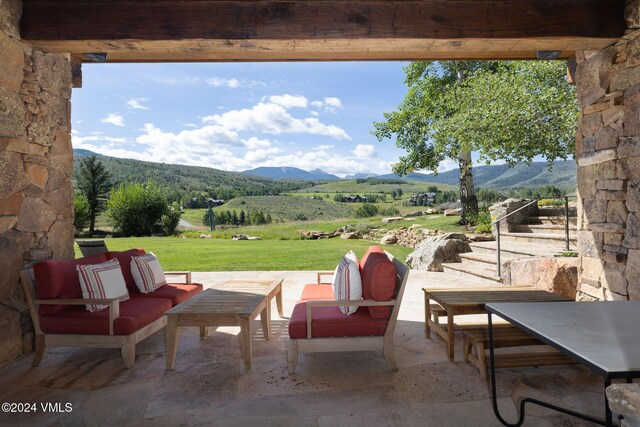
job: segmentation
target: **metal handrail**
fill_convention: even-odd
[[[498,278],[502,278],[501,271],[501,255],[500,232],[500,222],[505,219],[531,205],[538,202],[542,199],[564,199],[565,203],[564,205],[565,221],[565,232],[566,250],[570,251],[569,215],[568,199],[571,197],[578,197],[575,195],[565,195],[561,196],[539,197],[535,199],[515,210],[495,220],[490,224],[496,225],[497,261],[496,259],[497,269],[497,274]]]

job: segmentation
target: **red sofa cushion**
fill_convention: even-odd
[[[319,284],[321,285],[311,284],[307,284],[304,288],[300,300],[304,301],[313,300],[335,300],[333,289],[333,286],[329,285]]]
[[[384,335],[388,323],[387,319],[380,319],[372,318],[365,307],[361,307],[353,314],[347,316],[340,312],[337,307],[314,307],[312,310],[312,337],[335,337],[376,336]],[[306,302],[299,302],[295,306],[289,322],[289,336],[293,339],[299,339],[306,338]]]
[[[140,248],[135,248],[125,251],[110,251],[106,253],[107,259],[111,259],[116,258],[119,260],[122,270],[126,285],[130,292],[133,290],[137,291],[138,289],[135,283],[135,281],[131,272],[131,256],[142,256],[146,254],[145,250]]]
[[[70,309],[56,314],[41,316],[40,321],[40,327],[44,333],[61,334],[76,334],[109,335],[109,310],[105,309],[97,312],[88,312],[83,304],[82,306],[74,306]],[[135,332],[145,326],[160,318],[166,310],[171,309],[171,301],[166,299],[138,298],[134,297],[129,300],[120,303],[120,315],[114,322],[114,335],[128,335]]]
[[[140,293],[139,291],[130,293],[136,298],[163,298],[171,301],[172,307],[203,291],[203,284],[194,283],[192,284],[167,284],[162,286],[155,291],[147,294]]]
[[[394,295],[395,290],[396,272],[395,266],[387,257],[381,248],[377,246],[371,246],[367,252],[362,258],[360,265],[360,269],[363,291],[364,300],[387,301],[391,300]],[[384,319],[389,319],[391,312],[391,307],[368,307],[369,312],[373,318]]]
[[[106,255],[103,253],[97,255],[76,259],[54,260],[48,260],[40,262],[34,265],[35,283],[37,299],[71,299],[82,298],[82,293],[80,285],[78,273],[76,269],[76,265],[97,264],[107,261]],[[54,314],[62,312],[70,309],[74,306],[60,305],[40,305],[39,309],[40,315]]]

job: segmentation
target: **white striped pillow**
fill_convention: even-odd
[[[83,299],[108,299],[117,298],[121,301],[129,300],[129,295],[120,265],[117,259],[113,259],[99,264],[78,265],[77,268]],[[107,305],[87,304],[86,309],[91,312],[103,310],[108,307]]]
[[[358,300],[362,299],[362,285],[358,261],[355,252],[351,251],[341,258],[341,260],[335,270],[333,280],[334,295],[336,300]],[[359,307],[353,306],[338,306],[339,309],[343,314],[348,315],[355,313]]]
[[[131,271],[135,282],[140,292],[145,294],[153,292],[166,284],[166,280],[164,272],[156,256],[151,252],[142,256],[132,256],[131,263]]]

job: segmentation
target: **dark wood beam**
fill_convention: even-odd
[[[184,0],[173,1],[93,0],[23,0],[21,38],[35,47],[50,51],[69,52],[77,57],[86,52],[106,52],[108,61],[149,61],[394,59],[533,58],[537,50],[560,50],[565,57],[580,49],[599,49],[615,42],[625,31],[624,0],[401,0],[228,1]]]

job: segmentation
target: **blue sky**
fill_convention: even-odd
[[[383,112],[393,111],[405,96],[403,62],[326,62],[322,63],[216,63],[194,64],[83,64],[83,88],[73,90],[72,101],[73,145],[106,155],[158,162],[203,166],[232,171],[239,171],[262,166],[290,166],[308,170],[317,168],[342,176],[355,173],[389,173],[392,165],[403,153],[389,140],[380,143],[371,135],[372,123],[383,119]],[[441,165],[441,171],[455,168],[455,163],[448,161]]]

